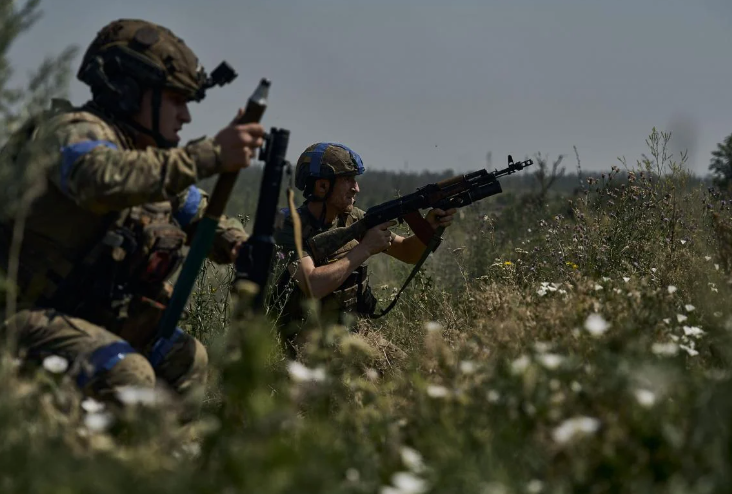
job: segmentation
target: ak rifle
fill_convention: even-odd
[[[336,228],[317,235],[306,241],[315,262],[321,261],[353,239],[360,241],[368,230],[383,223],[396,220],[400,223],[406,222],[414,233],[424,245],[431,246],[430,253],[440,245],[442,230],[435,232],[427,221],[420,215],[420,209],[435,208],[445,210],[456,208],[461,208],[490,196],[501,193],[502,189],[498,179],[522,170],[534,163],[531,159],[515,163],[509,154],[507,168],[490,172],[484,169],[423,186],[412,193],[369,208],[362,219],[347,227]]]

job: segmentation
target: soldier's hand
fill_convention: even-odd
[[[221,130],[214,138],[214,142],[221,147],[221,159],[224,172],[233,172],[250,166],[252,158],[255,156],[256,149],[262,146],[264,141],[265,130],[263,126],[258,123],[242,124],[236,124],[236,120],[244,113],[241,108],[236,118],[226,127]]]
[[[369,255],[374,255],[388,249],[391,245],[392,233],[387,229],[390,227],[395,225],[397,221],[391,221],[383,223],[372,228],[367,231],[360,243],[360,245],[368,251]]]
[[[233,263],[237,260],[239,253],[240,250],[244,242],[244,241],[240,240],[236,241],[234,245],[231,249],[229,253],[230,258],[229,262]]]
[[[457,211],[457,208],[452,208],[446,211],[438,208],[433,208],[435,209],[430,210],[426,216],[426,220],[435,231],[439,227],[449,227],[453,221],[454,215]]]

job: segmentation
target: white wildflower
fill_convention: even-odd
[[[680,348],[684,350],[691,356],[695,356],[699,354],[700,353],[693,348],[693,344],[692,344],[688,346],[686,345],[679,345]]]
[[[368,368],[365,373],[366,374],[366,378],[371,381],[377,381],[379,378],[379,373],[376,369],[372,368]]]
[[[657,269],[655,268],[651,268],[651,272],[654,273],[656,273]]]
[[[669,336],[674,342],[678,342],[679,341],[679,337],[678,335],[670,334]]]
[[[669,318],[665,318],[664,317],[663,322],[668,325],[669,323],[670,325],[671,319]]]
[[[642,407],[647,408],[652,407],[655,403],[656,399],[656,395],[651,391],[644,389],[638,389],[633,392],[637,401]]]
[[[88,413],[96,413],[100,412],[105,409],[105,404],[94,399],[90,397],[86,397],[81,403],[82,409]]]
[[[607,282],[611,280],[612,279],[608,277],[604,277],[603,275],[602,280],[603,282]]]
[[[493,481],[482,483],[480,492],[484,494],[509,494],[510,490],[503,484],[499,482]]]
[[[676,292],[677,291],[677,287],[673,285],[669,285],[667,288],[669,294],[672,294]]]
[[[538,289],[536,293],[541,297],[545,296],[547,292],[547,290],[543,287],[542,287]]]
[[[677,320],[680,324],[681,323],[687,320],[689,318],[685,315],[679,314],[677,314]]]
[[[668,342],[664,343],[654,343],[652,346],[652,351],[655,355],[666,356],[675,356],[678,352],[678,345],[672,342]]]
[[[539,494],[543,492],[544,486],[543,482],[537,479],[533,479],[527,483],[526,490],[528,494]]]
[[[491,403],[497,403],[500,399],[500,395],[497,391],[493,390],[490,390],[487,394],[487,400]]]
[[[599,429],[600,423],[597,419],[585,416],[579,416],[566,420],[552,431],[552,436],[554,441],[560,444],[565,444],[577,436],[593,434]]]
[[[186,455],[191,458],[195,458],[200,456],[202,449],[200,443],[196,442],[190,442],[181,446],[181,448]]]
[[[401,459],[404,464],[408,468],[413,472],[418,473],[424,471],[425,467],[422,455],[419,452],[412,448],[404,446],[400,449],[400,453]]]
[[[325,380],[326,375],[324,368],[311,369],[296,361],[290,361],[287,365],[288,372],[293,381],[298,382],[312,381],[319,382]]]
[[[538,341],[534,343],[534,349],[539,353],[544,353],[548,352],[551,348],[551,346],[548,342]]]
[[[567,294],[567,291],[564,289],[560,289],[559,288],[558,293],[565,295]]]
[[[598,291],[603,290],[603,286],[599,284],[595,284],[594,289],[596,291]]]
[[[69,364],[67,360],[63,357],[56,355],[50,355],[43,360],[43,367],[48,371],[55,374],[60,374],[65,372],[68,368]]]
[[[397,472],[392,476],[391,481],[400,493],[405,494],[421,494],[427,490],[427,485],[426,481],[417,476],[412,473],[406,472]]]
[[[358,482],[360,479],[360,472],[355,468],[348,468],[346,472],[346,479],[351,482]]]
[[[684,335],[688,336],[697,337],[698,337],[702,335],[706,333],[700,328],[695,326],[683,326]]]
[[[436,398],[443,398],[449,396],[449,391],[446,387],[439,385],[428,385],[427,389],[427,393],[429,397]]]
[[[94,413],[90,413],[84,416],[84,424],[88,430],[95,432],[103,432],[111,425],[113,420],[112,415],[108,412],[96,412]]]
[[[681,239],[680,242],[683,246],[687,241],[685,239]]]
[[[691,312],[695,310],[695,306],[694,306],[690,304],[686,304],[685,306],[685,310],[688,312]]]
[[[625,283],[629,282],[631,278],[629,277],[624,277],[622,278]]]
[[[719,264],[714,264],[715,268],[715,270],[719,270]]]
[[[511,370],[513,374],[520,374],[524,373],[530,364],[530,360],[527,355],[523,355],[511,363]]]
[[[460,371],[465,374],[472,374],[476,371],[477,367],[475,363],[473,361],[469,361],[465,360],[467,361],[461,361],[460,364]]]
[[[116,393],[118,398],[123,404],[130,405],[134,405],[138,404],[145,405],[154,405],[158,400],[158,395],[154,388],[135,386],[125,386],[119,388]]]
[[[710,261],[712,259],[711,256],[705,256],[704,258],[706,261]]]
[[[431,332],[440,332],[443,328],[441,324],[437,322],[433,321],[427,321],[429,322],[425,322],[424,327],[426,331]]]
[[[599,336],[603,334],[608,330],[610,326],[608,322],[599,314],[593,313],[588,316],[584,324],[585,329],[593,336]]]
[[[545,353],[537,356],[537,359],[541,365],[550,370],[556,369],[561,365],[565,358],[556,354]]]

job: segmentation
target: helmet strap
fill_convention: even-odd
[[[155,141],[157,147],[163,149],[169,149],[175,147],[177,143],[166,140],[160,132],[160,109],[162,98],[162,88],[156,87],[152,89],[151,109],[152,119],[152,129],[146,128],[125,115],[122,117],[125,123],[136,131],[149,136]]]
[[[322,206],[320,214],[318,220],[322,226],[325,224],[326,215],[327,211],[327,201],[332,193],[335,183],[335,177],[328,178],[329,182],[329,187],[324,197],[319,197],[314,195],[314,185],[315,179],[312,187],[306,187],[306,192],[309,188],[309,192],[306,198],[305,203],[317,202],[321,202]]]

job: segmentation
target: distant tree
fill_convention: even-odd
[[[713,175],[715,185],[723,189],[729,189],[732,184],[732,133],[721,143],[719,143],[717,149],[712,152],[712,157],[709,168]]]
[[[565,167],[559,168],[564,156],[560,154],[557,159],[550,165],[547,157],[542,156],[540,152],[535,155],[535,163],[537,166],[533,174],[539,185],[539,191],[536,195],[536,200],[542,204],[545,200],[550,188],[554,185],[556,181],[564,176],[566,171]]]

